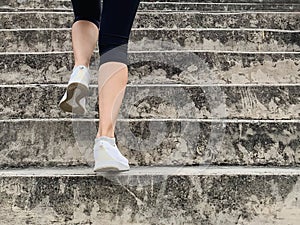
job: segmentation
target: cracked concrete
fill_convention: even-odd
[[[116,182],[112,177],[99,176],[45,177],[17,177],[1,176],[0,182],[1,202],[0,217],[1,221],[7,224],[17,223],[44,224],[157,224],[197,224],[216,225],[223,224],[227,225],[238,224],[264,224],[273,225],[286,224],[297,225],[297,216],[300,210],[299,199],[299,190],[300,184],[299,175],[255,175],[250,172],[246,175],[226,175],[226,169],[218,175],[206,175],[201,173],[192,175],[167,175],[157,183],[156,177],[163,175],[163,172],[153,175],[145,175],[133,176],[126,174],[119,176],[135,180],[134,185],[128,185]],[[141,186],[143,179],[147,179],[148,183]],[[61,191],[61,184],[64,184],[64,192]],[[244,170],[243,168],[235,168],[240,172]],[[258,169],[263,173],[263,169]]]
[[[129,84],[215,84],[286,84],[296,84],[300,82],[300,58],[299,54],[267,53],[262,54],[250,53],[228,53],[206,52],[195,52],[190,53],[186,52],[173,52],[168,53],[164,52],[152,53],[129,53]],[[70,71],[73,65],[73,58],[72,53],[57,53],[25,54],[21,53],[19,54],[5,55],[0,55],[0,80],[2,84],[19,84],[38,83],[42,84],[57,83],[67,83],[70,75]],[[97,72],[99,64],[99,57],[95,53],[92,58],[91,68],[92,72],[92,84],[97,84]]]
[[[227,122],[224,127],[222,123],[175,121],[140,121],[133,122],[120,120],[117,124],[116,133],[118,145],[122,153],[126,155],[132,165],[148,166],[153,165],[157,166],[168,165],[197,165],[205,163],[216,165],[266,165],[299,166],[300,162],[299,123],[283,123]],[[70,121],[64,120],[34,121],[20,121],[8,121],[0,123],[1,130],[0,135],[0,163],[1,167],[55,166],[65,166],[86,165],[91,161],[92,150],[96,133],[96,121]]]
[[[153,41],[157,41],[168,42],[176,44],[177,48],[171,50],[199,50],[222,51],[247,51],[264,52],[268,51],[277,52],[292,52],[299,51],[300,47],[299,35],[299,31],[265,30],[255,29],[251,30],[243,29],[214,29],[210,30],[204,29],[161,29],[132,29],[129,42],[129,50],[134,51],[162,51],[169,50],[162,46],[153,45]],[[5,52],[22,52],[26,51],[31,52],[68,51],[72,50],[71,37],[71,33],[69,29],[60,30],[58,29],[34,30],[24,30],[0,30],[0,37],[3,41],[0,47],[0,51]]]
[[[262,12],[244,13],[236,12],[238,13],[201,13],[194,8],[192,12],[186,11],[181,13],[169,11],[151,12],[144,12],[140,10],[137,14],[132,28],[241,28],[261,28],[287,30],[299,30],[300,26],[299,19],[299,14],[296,12],[283,13],[282,11],[284,7],[280,7],[280,12],[274,13],[270,12],[260,13]],[[73,13],[67,11],[54,13],[44,12],[34,13],[28,12],[10,13],[0,14],[0,21],[1,19],[0,29],[17,29],[21,28],[25,29],[32,28],[64,28],[71,27],[73,22]],[[192,6],[182,4],[182,5],[176,4],[177,8],[181,6],[187,8]],[[164,5],[157,5],[154,7],[164,7]],[[143,3],[141,3],[140,8],[143,8]],[[147,8],[151,7],[151,5],[147,5]],[[202,11],[205,6],[202,5]]]

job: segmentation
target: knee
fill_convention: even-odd
[[[82,17],[78,16],[79,17],[75,17],[74,22],[74,23],[78,21],[88,21],[92,23],[97,26],[98,30],[99,29],[100,23],[101,22],[93,18],[86,17]]]
[[[105,36],[99,37],[99,45],[100,61],[100,65],[101,65],[107,62],[119,62],[128,65],[128,38],[122,37],[118,37],[114,35],[107,35]]]

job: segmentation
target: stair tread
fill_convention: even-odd
[[[208,225],[259,224],[277,225],[282,224],[299,225],[300,174],[299,169],[269,168],[262,169],[237,167],[231,169],[222,168],[199,170],[199,168],[188,168],[177,171],[171,168],[153,168],[148,170],[141,168],[133,168],[129,171],[115,175],[101,173],[93,174],[90,169],[85,168],[63,171],[53,171],[48,174],[44,171],[26,172],[22,170],[8,174],[0,172],[1,186],[0,217],[2,224],[19,224],[44,225],[53,224],[57,225],[68,224],[152,225],[179,224],[189,225],[202,224]]]
[[[300,99],[299,89],[300,84],[281,86],[220,86],[206,84],[208,85],[128,85],[119,114],[119,118],[158,118],[162,119],[193,118],[224,118],[275,119],[299,119]],[[58,100],[63,94],[65,90],[65,86],[59,85],[28,85],[22,86],[0,86],[0,99],[4,101],[0,107],[3,111],[0,114],[1,118],[49,118],[70,117],[72,114],[67,115],[61,112],[57,105]],[[86,106],[88,112],[85,118],[98,118],[97,108],[98,90],[96,85],[90,88],[90,93],[87,99],[88,104]]]
[[[129,41],[129,50],[136,51],[192,50],[246,51],[272,51],[276,52],[293,51],[300,51],[300,45],[298,37],[300,33],[300,30],[255,29],[207,29],[153,29],[149,29],[133,29]],[[0,52],[16,52],[33,51],[37,52],[60,51],[69,51],[72,49],[71,38],[71,31],[68,29],[43,29],[39,30],[35,29],[33,30],[0,30],[0,38],[5,39],[0,48]]]
[[[257,176],[261,175],[268,176],[266,175],[287,176],[300,176],[300,167],[280,167],[246,166],[218,166],[205,165],[201,166],[137,166],[133,167],[128,171],[117,173],[107,173],[103,172],[99,173],[92,172],[92,167],[88,167],[58,168],[32,168],[10,169],[0,170],[0,177],[82,177],[80,176],[92,177],[100,175],[111,176],[182,176],[214,176],[223,175],[230,176],[249,175],[253,175]]]
[[[300,29],[299,20],[300,12],[269,12],[225,13],[184,12],[175,12],[149,12],[137,13],[136,18],[133,24],[133,29],[138,28],[160,28],[165,27],[164,29],[175,27],[180,28],[239,28],[248,29],[246,28],[269,29],[294,30]],[[59,12],[15,12],[11,13],[0,13],[0,19],[2,22],[0,25],[0,29],[39,29],[64,28],[71,27],[73,22],[73,13]]]
[[[241,84],[245,85],[254,84],[261,85],[284,84],[299,84],[300,78],[299,74],[300,64],[300,52],[283,52],[279,53],[265,52],[241,52],[201,51],[139,52],[129,51],[129,84],[163,84],[170,83],[193,84],[200,82],[203,84]],[[71,69],[73,65],[73,52],[46,52],[28,53],[24,52],[22,53],[0,53],[0,78],[1,84],[15,84],[19,85],[31,83],[37,83],[42,84],[49,83],[56,84],[67,83],[69,78]],[[99,57],[96,51],[91,60],[92,80],[91,84],[97,84],[97,74],[99,63]],[[195,81],[195,77],[202,78]],[[213,74],[208,76],[208,72]],[[185,72],[181,72],[184,68]]]
[[[175,11],[179,12],[188,11],[217,12],[243,12],[259,10],[262,11],[286,11],[295,12],[299,11],[300,7],[299,2],[286,2],[282,3],[262,2],[236,2],[232,3],[228,2],[220,2],[216,3],[210,2],[165,2],[166,1],[152,3],[154,2],[144,2],[144,1],[139,4],[138,12],[142,12],[165,11]],[[30,10],[41,11],[48,11],[52,12],[59,11],[65,11],[72,12],[71,1],[66,1],[60,2],[58,1],[38,3],[37,2],[29,3],[19,3],[15,1],[10,3],[5,3],[0,7],[0,11],[6,12],[11,11],[26,11]]]
[[[153,165],[199,165],[205,161],[215,165],[263,165],[300,166],[300,158],[298,153],[300,120],[265,120],[261,121],[257,120],[168,120],[123,120],[119,119],[116,125],[116,134],[118,146],[123,154],[127,157],[132,165],[146,166]],[[77,118],[79,120],[65,119],[52,119],[4,120],[0,122],[0,130],[6,130],[5,134],[0,137],[0,167],[61,166],[89,165],[92,155],[92,150],[96,133],[97,121]]]

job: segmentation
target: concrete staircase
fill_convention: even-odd
[[[281,224],[300,225],[300,56],[300,0],[161,0],[157,1],[145,0],[141,2],[130,38],[130,74],[124,101],[119,116],[116,133],[119,148],[129,159],[132,167],[131,171],[119,174],[104,173],[95,175],[92,171],[92,148],[98,116],[97,111],[97,73],[99,58],[96,51],[92,59],[91,68],[93,76],[89,101],[89,113],[85,117],[62,113],[57,104],[63,93],[73,65],[70,32],[73,17],[70,2],[66,0],[1,0],[0,5],[0,150],[0,224],[143,224],[224,225]]]

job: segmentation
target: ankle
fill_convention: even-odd
[[[111,137],[105,136],[99,136],[101,137],[97,137],[95,141],[98,142],[96,141],[101,141],[102,140],[106,141],[112,145],[114,145],[112,146],[116,145],[116,139]]]
[[[80,62],[76,63],[75,64],[73,68],[74,69],[79,66],[86,66],[84,67],[89,68],[89,62],[81,62],[79,63]]]
[[[114,131],[113,133],[109,132],[100,132],[102,133],[98,132],[96,136],[96,138],[99,138],[104,136],[105,137],[111,138],[115,138],[114,135]]]

